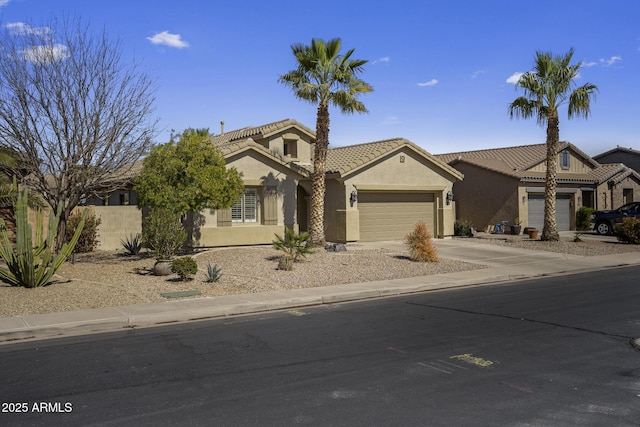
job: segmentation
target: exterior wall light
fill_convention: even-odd
[[[450,205],[453,200],[454,196],[453,192],[452,191],[448,191],[446,194],[446,204],[449,205]]]
[[[349,198],[351,206],[352,206],[357,202],[358,198],[357,190],[353,190],[350,194],[350,198]]]

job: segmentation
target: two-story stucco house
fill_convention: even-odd
[[[462,179],[461,173],[415,144],[403,138],[386,140],[329,149],[327,159],[325,210],[325,231],[327,242],[347,242],[403,239],[420,220],[425,221],[434,238],[453,235],[454,207],[450,197],[454,183]],[[287,119],[261,126],[244,128],[220,133],[212,138],[211,142],[219,147],[229,167],[235,167],[242,173],[245,186],[244,196],[231,209],[202,211],[199,220],[199,245],[204,246],[219,246],[268,244],[287,227],[303,231],[307,231],[310,205],[312,161],[316,132],[294,120]],[[124,229],[133,230],[140,227],[139,223],[124,227],[119,207],[126,204],[131,212],[136,198],[132,190],[128,189],[92,200],[97,215],[102,219],[99,239],[103,249],[114,249],[120,247],[120,239],[127,235]]]

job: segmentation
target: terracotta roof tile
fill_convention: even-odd
[[[285,129],[291,126],[296,126],[302,129],[310,135],[315,135],[315,132],[307,127],[292,119],[286,119],[256,127],[251,126],[226,132],[220,135],[215,135],[211,137],[212,143],[222,146],[230,142],[243,139],[250,138],[258,139],[254,137],[262,138]]]
[[[451,165],[461,161],[489,170],[510,176],[527,180],[545,180],[545,172],[527,171],[533,167],[546,160],[546,144],[531,145],[491,149],[463,152],[441,154],[435,156]],[[601,165],[572,144],[565,142],[560,142],[559,151],[569,148],[581,156],[594,167],[586,174],[574,173],[564,173],[556,175],[558,182],[568,182],[601,183],[611,179],[629,176],[634,172],[621,163]]]
[[[453,175],[461,178],[461,173],[417,145],[406,139],[402,138],[396,138],[366,143],[334,148],[330,148],[327,153],[327,171],[339,173],[343,176],[384,156],[402,147],[408,147],[426,157],[446,171]]]

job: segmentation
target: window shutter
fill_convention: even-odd
[[[249,190],[245,192],[244,199],[244,222],[256,222],[257,218],[257,192],[254,188],[252,191]]]
[[[269,187],[265,190],[264,205],[264,225],[278,225],[278,207],[277,202],[278,198],[277,191],[275,187]]]
[[[216,213],[217,213],[217,226],[220,227],[228,227],[232,225],[232,209],[218,209]]]

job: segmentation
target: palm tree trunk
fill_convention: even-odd
[[[318,246],[322,246],[326,243],[324,229],[324,203],[326,187],[325,177],[326,169],[326,160],[329,141],[329,115],[328,104],[320,103],[317,110],[316,139],[313,164],[314,168],[312,178],[312,190],[310,220],[309,239],[311,245]]]
[[[559,235],[557,230],[556,209],[557,175],[558,159],[559,137],[559,119],[557,113],[549,115],[547,127],[547,139],[546,143],[547,147],[545,194],[544,223],[541,240],[546,241],[559,241]]]

